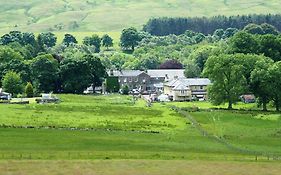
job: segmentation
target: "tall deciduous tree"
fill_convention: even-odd
[[[106,35],[103,35],[102,40],[102,46],[106,47],[108,50],[108,48],[113,46],[113,40],[108,34],[104,34]]]
[[[56,92],[58,89],[57,84],[58,78],[59,66],[58,61],[54,59],[52,55],[48,54],[44,54],[46,55],[41,55],[37,56],[34,60],[32,60],[31,66],[33,83],[38,91],[48,93],[54,91]]]
[[[1,46],[3,47],[0,47],[0,79],[2,79],[2,78],[7,72],[12,70],[13,71],[21,74],[24,81],[28,81],[30,76],[29,73],[29,66],[26,64],[25,63],[23,58],[20,54],[9,47],[5,46]]]
[[[73,35],[69,34],[65,34],[63,41],[63,45],[64,44],[68,46],[72,43],[77,44],[78,43],[76,39]]]
[[[85,37],[83,40],[83,44],[89,46],[94,46],[95,48],[95,52],[98,53],[100,52],[101,42],[101,38],[96,34],[94,34],[90,37]]]
[[[251,34],[243,31],[236,33],[230,40],[230,48],[231,52],[236,53],[243,53],[245,54],[250,53],[255,54],[259,53],[259,43],[258,38]]]
[[[12,95],[13,96],[17,96],[15,95],[19,94],[23,92],[23,86],[21,78],[19,74],[12,71],[10,71],[6,73],[2,80],[3,89],[7,92],[11,93]]]
[[[263,28],[259,25],[255,24],[247,24],[249,25],[245,26],[244,31],[245,31],[252,34],[257,34],[261,35],[264,34]]]
[[[191,62],[186,64],[184,73],[185,77],[190,78],[196,78],[200,77],[201,72],[200,69],[195,63]]]
[[[271,80],[269,86],[272,88],[271,93],[272,99],[274,102],[275,108],[276,106],[276,111],[279,111],[281,106],[281,61],[275,63],[269,68],[270,80]]]
[[[260,47],[259,51],[260,53],[265,55],[265,56],[269,57],[275,61],[280,61],[281,59],[281,38],[275,35],[269,34],[267,35],[263,35],[259,36]]]
[[[48,33],[40,33],[37,38],[38,44],[41,50],[43,50],[47,47],[48,48],[55,46],[57,41],[57,37],[55,36],[56,35],[50,32],[46,32]]]
[[[280,32],[276,29],[277,28],[269,24],[265,23],[264,23],[260,25],[264,32],[264,34],[269,34],[278,35],[279,33]]]
[[[86,55],[82,58],[85,59],[87,61],[87,65],[89,72],[90,78],[93,88],[95,88],[97,86],[101,86],[103,81],[103,80],[106,76],[107,75],[106,70],[104,66],[101,62],[99,58],[89,54],[87,55]]]
[[[86,60],[84,59],[77,59],[65,58],[61,63],[60,69],[60,73],[62,80],[62,89],[64,93],[76,93],[81,94],[88,87],[92,84],[91,75],[91,74],[88,68],[88,64]]]
[[[228,109],[232,109],[233,103],[237,102],[240,95],[245,91],[247,86],[247,82],[244,73],[244,68],[241,62],[241,59],[234,55],[230,55],[223,54],[211,57],[207,60],[205,69],[204,70],[204,75],[208,77],[212,81],[212,85],[209,87],[208,91],[210,99],[214,104],[218,105],[227,102],[228,104]]]
[[[269,59],[265,60],[266,59],[262,60],[257,61],[257,62],[254,69],[251,73],[251,86],[256,97],[258,97],[262,106],[264,111],[268,110],[267,109],[267,104],[270,100],[271,99],[271,95],[270,95],[273,89],[273,88],[270,83],[271,81],[271,76],[269,71],[268,71],[271,66],[272,66],[273,62],[273,61]]]
[[[138,43],[140,40],[141,39],[138,32],[136,28],[131,27],[131,28],[124,29],[122,32],[120,40],[120,44],[124,51],[125,50],[129,48],[130,48],[133,52],[135,48],[138,44]]]

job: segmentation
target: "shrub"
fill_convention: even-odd
[[[128,95],[129,93],[129,87],[126,85],[122,87],[122,94],[124,95]]]
[[[25,91],[26,97],[30,98],[34,97],[34,90],[32,84],[29,82],[28,82],[25,88]]]
[[[106,91],[109,92],[118,92],[120,88],[119,82],[118,81],[118,77],[108,77],[106,80]]]

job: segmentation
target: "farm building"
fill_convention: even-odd
[[[156,69],[152,70],[143,71],[137,70],[112,70],[108,72],[109,77],[118,77],[118,81],[121,88],[122,87],[126,85],[128,86],[130,90],[136,89],[141,91],[142,92],[146,91],[157,92],[163,92],[164,90],[164,82],[167,82],[172,80],[176,78],[184,78],[184,69]]]
[[[137,89],[141,91],[146,91],[150,89],[150,77],[146,72],[138,70],[117,70],[115,71],[111,70],[108,74],[113,77],[118,77],[118,81],[121,88],[122,87],[126,85],[128,86],[130,90]]]
[[[175,79],[164,84],[164,94],[168,95],[169,97],[175,101],[189,101],[194,99],[205,100],[207,99],[207,86],[211,84],[210,80],[206,78],[178,78],[180,79]]]

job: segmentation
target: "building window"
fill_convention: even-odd
[[[132,82],[132,78],[130,76],[129,81],[130,82]]]
[[[200,89],[203,90],[204,88],[204,86],[200,86]]]
[[[138,78],[136,76],[135,81],[136,82],[138,82]]]

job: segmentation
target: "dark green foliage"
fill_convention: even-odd
[[[40,33],[37,38],[38,44],[41,50],[43,51],[47,48],[45,47],[49,48],[55,46],[57,41],[57,37],[52,33],[50,32],[46,32],[48,33]]]
[[[224,35],[223,33],[222,38],[226,39],[224,38],[230,38],[231,37],[239,31],[237,28],[228,28],[224,31]]]
[[[216,32],[213,33],[213,36],[218,37],[216,38],[222,39],[224,34],[224,30],[222,29],[218,29],[214,31]]]
[[[32,77],[33,82],[37,90],[40,90],[38,91],[47,93],[51,92],[57,92],[58,90],[57,83],[59,76],[58,74],[59,70],[59,66],[58,61],[54,59],[52,55],[48,54],[44,54],[46,55],[40,55],[33,59],[31,63]]]
[[[97,86],[101,86],[103,81],[103,79],[106,75],[105,67],[102,64],[99,58],[95,57],[91,55],[84,55],[82,58],[78,59],[69,58],[65,59],[61,62],[60,70],[60,74],[62,79],[62,86],[63,92],[68,93],[83,93],[83,91],[87,88],[91,86],[94,88]]]
[[[245,54],[250,53],[254,53],[254,54],[259,52],[259,42],[257,37],[253,35],[243,31],[236,33],[230,40],[230,46],[231,52],[238,53],[243,53]]]
[[[94,34],[90,37],[85,37],[83,40],[83,44],[89,46],[94,46],[95,48],[95,52],[98,53],[100,52],[101,42],[101,38],[96,34]]]
[[[29,60],[33,58],[33,56],[34,52],[33,54],[34,49],[31,45],[27,45],[23,46],[21,45],[17,42],[14,42],[10,43],[6,46],[8,46],[14,50],[15,51],[19,53],[23,56],[25,60]]]
[[[108,34],[104,34],[106,35],[103,35],[102,40],[102,46],[106,47],[108,50],[108,47],[112,47],[113,45],[113,40]]]
[[[269,57],[275,61],[280,61],[281,59],[281,37],[275,35],[269,34],[267,35],[262,35],[257,39],[259,39],[260,47],[259,52],[260,54],[264,54],[265,56]]]
[[[35,35],[34,34],[29,32],[26,32],[22,34],[22,40],[24,45],[30,45],[34,47],[38,46],[37,45],[37,42],[35,38]]]
[[[69,34],[65,34],[63,41],[63,45],[64,44],[68,46],[73,43],[73,44],[77,44],[78,43],[76,39],[73,35]]]
[[[124,29],[122,32],[120,40],[120,44],[123,50],[126,50],[130,48],[133,52],[135,48],[138,44],[138,43],[141,39],[138,32],[136,28],[131,27],[131,28]]]
[[[194,62],[198,67],[200,72],[202,72],[204,68],[205,64],[205,63],[209,57],[213,54],[213,50],[217,47],[211,46],[207,45],[209,46],[203,46],[196,49],[190,54],[189,59],[194,61]]]
[[[4,34],[1,38],[1,45],[6,45],[12,42],[13,42],[13,40],[9,34]]]
[[[201,42],[205,39],[205,35],[201,33],[199,33],[192,38],[194,39],[196,43],[200,43]]]
[[[187,64],[186,64],[184,73],[185,77],[190,78],[196,78],[200,77],[201,72],[200,69],[195,63],[191,62]]]
[[[23,44],[23,36],[21,32],[19,31],[13,31],[9,32],[9,33],[2,36],[1,39],[1,43],[2,45],[6,45],[12,42],[17,42],[21,44]]]
[[[270,79],[271,77],[270,85],[269,85],[272,89],[270,95],[271,93],[271,97],[274,102],[275,108],[276,106],[276,111],[280,111],[281,103],[281,70],[281,61],[274,63],[269,69]]]
[[[279,32],[276,27],[273,26],[269,24],[265,23],[264,23],[260,25],[263,30],[264,34],[269,34],[278,35],[279,33]]]
[[[129,93],[129,87],[126,85],[122,87],[122,94],[124,95],[128,95]]]
[[[245,26],[244,31],[249,33],[252,34],[260,34],[258,35],[264,34],[264,32],[261,26],[256,24],[247,24],[249,25]]]
[[[23,33],[19,31],[12,31],[7,34],[5,34],[1,37],[0,42],[3,45],[7,45],[15,42],[20,44],[21,46],[30,45],[33,47],[36,47],[37,45],[34,34],[33,33],[25,32]]]
[[[208,34],[212,34],[218,29],[222,29],[224,30],[228,28],[232,28],[243,29],[247,25],[251,23],[260,24],[267,23],[275,27],[279,30],[281,30],[281,25],[279,21],[281,20],[281,14],[273,15],[269,14],[265,15],[260,15],[250,15],[228,16],[230,17],[222,16],[216,16],[208,18],[204,17],[200,17],[178,18],[169,18],[165,17],[157,18],[150,19],[144,26],[143,30],[153,35],[162,36],[172,34],[178,35],[183,34],[186,30],[190,30],[196,32],[202,33],[206,35]]]
[[[151,69],[155,69],[159,68],[159,67],[161,63],[160,61],[156,56],[147,54],[148,55],[145,55],[137,61],[136,62],[136,63],[135,67],[132,68],[136,69],[143,70]]]
[[[258,97],[263,106],[263,110],[266,111],[267,109],[267,104],[270,100],[271,99],[270,95],[273,88],[270,82],[275,80],[273,80],[271,79],[270,72],[268,71],[271,66],[272,66],[273,62],[272,60],[267,60],[263,59],[265,60],[260,60],[255,64],[255,68],[254,69],[251,73],[251,86],[256,97]]]
[[[4,91],[5,91],[12,94],[14,96],[15,96],[23,92],[23,86],[21,78],[19,74],[11,71],[10,71],[8,72],[7,72],[4,76],[2,80],[2,83]]]
[[[241,56],[247,59],[244,55],[228,55],[222,54],[220,55],[211,57],[207,60],[205,69],[204,70],[204,75],[209,77],[208,78],[212,81],[212,85],[208,89],[209,98],[214,104],[218,105],[227,102],[228,104],[228,109],[232,109],[232,105],[239,100],[238,97],[243,94],[246,90],[247,86],[247,81],[245,75],[244,76],[245,69],[242,62]]]
[[[114,92],[118,92],[120,88],[119,82],[118,81],[118,77],[117,77],[110,76],[106,78],[105,87],[106,85],[106,91],[109,92],[113,93]]]
[[[88,68],[87,61],[83,59],[73,59],[65,58],[61,63],[60,69],[60,73],[62,80],[62,89],[64,93],[83,93],[84,90],[91,85],[92,81],[91,80],[90,72]]]
[[[0,46],[0,79],[9,71],[13,71],[21,74],[23,79],[23,81],[29,80],[30,74],[30,69],[28,65],[24,60],[22,56],[17,52],[16,52],[12,49],[11,48],[6,46],[2,46],[1,48]]]
[[[32,85],[29,81],[25,87],[25,93],[27,98],[32,98],[34,95],[34,90]]]
[[[281,60],[281,39],[279,35],[268,34],[264,35],[251,34],[243,31],[237,33],[230,39],[229,46],[229,51],[232,53],[243,53],[248,54],[246,53],[255,54],[263,54],[268,57],[269,57],[275,61],[277,61]]]
[[[100,86],[101,86],[104,79],[102,78],[106,77],[107,73],[106,74],[106,69],[102,63],[101,64],[100,58],[97,57],[92,55],[87,54],[87,55],[84,56],[83,59],[86,60],[87,64],[87,68],[89,72],[91,82],[93,87]]]
[[[265,23],[264,23],[260,25],[256,24],[248,24],[243,30],[249,33],[254,34],[262,35],[269,34],[278,35],[279,33],[277,29],[273,26],[269,24]]]

